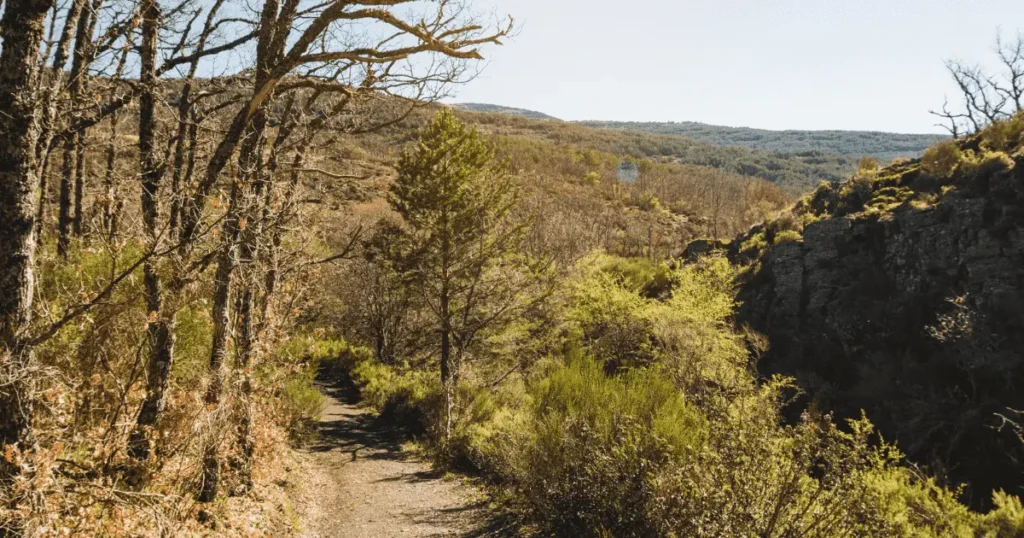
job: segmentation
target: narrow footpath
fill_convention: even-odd
[[[350,390],[339,380],[328,375],[321,388],[327,396],[328,403],[319,425],[319,438],[313,445],[299,451],[298,458],[302,469],[295,501],[301,537],[308,538],[476,537],[496,536],[488,522],[487,498],[483,493],[457,479],[446,478],[432,470],[431,465],[402,450],[402,433],[378,425],[374,414],[356,406]]]

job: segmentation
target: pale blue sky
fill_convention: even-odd
[[[488,63],[480,77],[461,89],[453,102],[480,102],[533,109],[568,120],[691,121],[772,129],[845,129],[911,132],[941,132],[927,110],[941,107],[944,94],[956,95],[942,64],[947,57],[988,62],[997,27],[1007,36],[1024,28],[1024,2],[1017,0],[473,0],[478,10],[513,15],[521,26],[518,36],[502,47],[487,50]]]

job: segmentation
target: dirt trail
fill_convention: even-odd
[[[403,451],[401,433],[377,425],[373,414],[354,405],[348,390],[335,379],[326,379],[322,388],[328,397],[328,404],[319,426],[319,442],[299,452],[300,473],[296,503],[301,536],[308,538],[477,537],[495,535],[488,521],[486,498],[479,490],[455,480],[446,479],[432,470],[430,465]]]

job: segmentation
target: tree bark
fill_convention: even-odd
[[[72,58],[72,67],[70,75],[70,101],[72,109],[77,106],[85,88],[85,71],[91,62],[89,58],[92,45],[92,35],[94,27],[95,14],[91,6],[83,5],[77,24],[74,50]],[[74,214],[72,220],[72,230],[74,235],[81,236],[83,231],[83,204],[85,173],[84,144],[87,130],[83,129],[72,136],[72,149],[75,153],[75,167],[73,171],[74,195]],[[88,0],[82,0],[83,4]]]
[[[454,405],[455,378],[452,360],[451,339],[451,325],[450,300],[446,281],[442,286],[439,308],[442,323],[441,334],[441,346],[440,369],[442,388],[445,400],[443,441],[442,450],[446,455],[451,437]]]
[[[221,252],[215,277],[212,316],[212,322],[214,327],[209,366],[211,375],[205,398],[207,404],[216,406],[220,403],[224,382],[224,364],[227,354],[230,326],[230,304],[233,273],[237,265],[238,250],[236,244],[240,231],[240,215],[243,195],[240,191],[242,187],[235,181],[232,187],[228,210],[223,227]],[[200,502],[211,502],[216,499],[220,484],[219,439],[213,438],[204,450],[203,479],[196,499]]]
[[[58,217],[58,237],[57,246],[59,255],[66,258],[70,247],[72,199],[72,175],[76,166],[76,160],[77,154],[74,149],[76,135],[72,134],[64,139],[63,150],[63,157],[61,169],[61,178],[59,186]]]
[[[148,259],[143,265],[146,302],[149,315],[147,326],[149,353],[146,396],[136,421],[136,425],[130,437],[129,450],[132,457],[141,460],[149,457],[151,450],[150,431],[156,424],[165,406],[165,395],[173,361],[175,310],[165,303],[156,260]],[[156,247],[160,242],[159,219],[159,189],[163,172],[156,153],[156,128],[155,105],[157,85],[156,64],[160,7],[155,0],[147,0],[143,6],[141,57],[141,81],[143,88],[140,99],[139,142],[142,176],[141,204],[144,224],[148,238]]]
[[[0,371],[6,385],[0,393],[0,446],[9,444],[27,448],[34,443],[31,426],[32,405],[30,368],[33,354],[25,340],[31,319],[34,291],[34,268],[36,248],[34,222],[39,193],[39,179],[36,168],[35,151],[38,137],[37,88],[40,49],[46,15],[53,5],[52,0],[7,0],[0,26],[0,35],[4,37],[0,59],[0,146]],[[18,472],[16,467],[2,459],[0,463],[0,481]],[[18,535],[15,528],[9,535]]]
[[[50,76],[41,101],[42,113],[40,123],[40,132],[35,147],[35,153],[37,165],[44,166],[48,160],[50,146],[54,131],[52,123],[56,112],[56,95],[62,91],[63,75],[73,35],[72,33],[76,28],[85,0],[74,0],[68,10],[54,56]],[[41,167],[37,172],[41,176],[44,172]]]
[[[116,142],[118,131],[118,116],[115,112],[110,119],[110,127],[108,145],[106,155],[106,168],[104,180],[105,193],[104,216],[104,229],[110,242],[116,242],[119,232],[120,215],[123,208],[123,202],[120,196],[119,187],[116,177],[116,171],[117,149]]]

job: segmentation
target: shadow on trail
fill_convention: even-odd
[[[407,459],[401,448],[405,435],[400,429],[383,424],[372,413],[354,412],[336,404],[329,404],[325,412],[325,419],[317,425],[317,439],[307,448],[312,451],[324,452],[337,450],[350,453],[353,460],[364,457],[378,459],[403,460]],[[346,374],[335,369],[321,368],[316,377],[322,391],[330,398],[348,406],[355,406],[358,402],[358,392]]]
[[[359,402],[358,390],[345,372],[336,368],[324,367],[318,372],[317,381],[320,388],[329,398],[329,404],[317,429],[317,439],[306,449],[316,452],[327,452],[336,451],[350,454],[352,462],[358,459],[375,459],[397,461],[410,461],[410,455],[401,448],[408,435],[401,427],[380,419],[373,413],[356,408]],[[441,526],[457,521],[467,519],[475,522],[472,530],[458,534],[459,538],[509,538],[519,535],[516,531],[520,526],[513,517],[495,511],[488,501],[481,501],[458,507],[423,511],[407,514],[413,521]],[[424,471],[410,472],[377,480],[376,483],[416,483],[442,480],[445,473],[432,468]]]

